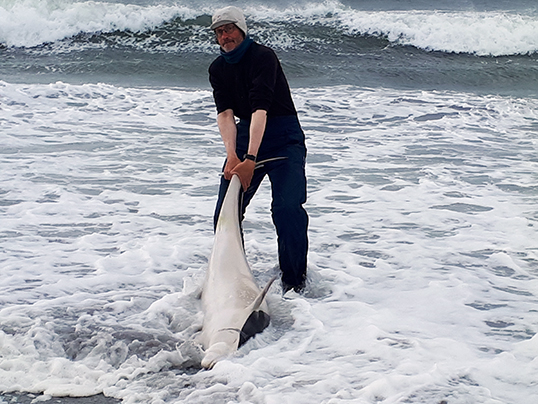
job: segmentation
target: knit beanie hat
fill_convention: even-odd
[[[246,36],[247,34],[247,27],[244,15],[241,9],[234,6],[229,6],[218,10],[215,12],[212,18],[212,23],[210,27],[213,30],[221,26],[232,23],[236,25]]]

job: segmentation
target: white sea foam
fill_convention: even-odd
[[[193,339],[202,320],[197,293],[212,244],[212,213],[224,151],[216,128],[210,91],[117,88],[109,85],[17,85],[0,82],[0,210],[2,217],[0,257],[0,391],[44,392],[50,395],[89,395],[101,392],[134,403],[196,403],[219,402],[280,403],[400,402],[417,403],[531,403],[538,393],[535,377],[538,371],[537,314],[538,267],[536,162],[538,117],[536,100],[437,92],[374,90],[345,87],[293,90],[307,138],[309,190],[311,283],[307,296],[282,299],[277,285],[270,291],[271,327],[210,371],[189,371],[200,353]],[[266,183],[248,209],[245,225],[247,255],[260,285],[272,275],[277,253],[269,209],[270,194]]]
[[[434,10],[384,11],[365,11],[344,6],[337,0],[320,3],[310,3],[299,7],[290,7],[284,10],[269,8],[251,7],[246,10],[252,15],[252,21],[261,20],[271,22],[285,21],[294,24],[301,22],[324,26],[332,26],[348,34],[357,35],[371,35],[385,37],[394,44],[409,45],[425,50],[495,56],[534,53],[538,51],[538,20],[535,13],[521,14],[510,12],[439,11]]]
[[[349,35],[371,35],[385,37],[394,44],[409,45],[431,51],[451,52],[493,56],[531,54],[538,51],[538,21],[536,13],[452,11],[365,11],[348,7],[337,1],[295,3],[283,9],[274,5],[245,5],[248,23],[255,28],[252,32],[257,33],[256,24],[262,22],[271,23],[278,32],[278,36],[265,42],[278,41],[278,47],[292,48],[304,39],[299,32],[294,31],[298,26],[312,24],[331,27]],[[49,42],[54,42],[82,33],[125,31],[142,32],[153,29],[168,21],[178,17],[184,20],[211,14],[217,5],[210,5],[205,2],[179,4],[162,3],[143,6],[118,3],[88,1],[83,2],[39,0],[5,1],[0,2],[0,42],[10,46],[34,46]],[[196,49],[208,49],[207,44],[212,43],[210,36],[202,35],[197,31],[209,29],[193,24],[193,36]],[[149,40],[152,50],[160,44]],[[273,32],[270,27],[264,27],[263,32]],[[206,41],[206,46],[200,45],[199,40]],[[161,45],[166,49],[170,44]]]
[[[407,11],[409,12],[365,12],[341,13],[342,22],[350,31],[365,34],[386,36],[390,41],[397,44],[411,45],[425,50],[495,56],[533,53],[538,51],[538,18],[507,13],[465,12]]]
[[[67,0],[24,0],[22,1],[6,1],[0,2],[0,43],[4,43],[9,46],[22,46],[29,47],[60,40],[82,33],[91,33],[129,30],[135,32],[148,30],[176,17],[189,18],[197,16],[193,10],[184,6],[164,5],[146,6],[90,1],[82,2],[75,2]]]

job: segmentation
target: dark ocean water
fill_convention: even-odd
[[[538,91],[538,15],[535,1],[408,1],[243,2],[233,3],[245,8],[251,37],[276,49],[292,86],[350,85],[407,89],[450,90],[535,96]],[[151,0],[131,2],[115,1],[97,3],[66,1],[33,1],[18,2],[2,0],[0,4],[0,79],[9,82],[45,83],[59,81],[74,83],[102,82],[126,85],[207,87],[207,67],[219,52],[209,28],[211,11],[219,5],[199,1],[183,3]]]

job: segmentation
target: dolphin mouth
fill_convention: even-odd
[[[206,351],[204,356],[201,362],[201,366],[206,369],[212,369],[216,363],[220,360],[224,358],[231,353],[230,350],[230,346],[224,342],[219,342],[214,344]]]

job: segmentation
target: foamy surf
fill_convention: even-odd
[[[185,19],[194,17],[194,10],[184,6],[153,5],[143,6],[128,4],[88,1],[67,1],[26,0],[21,2],[17,1],[0,2],[0,42],[8,46],[23,47],[31,47],[62,40],[83,33],[94,33],[122,31],[144,32],[157,27],[164,22],[179,17]]]
[[[49,396],[103,394],[135,403],[279,402],[298,403],[353,401],[362,402],[467,403],[531,402],[536,394],[536,296],[537,272],[535,159],[538,104],[532,99],[452,92],[400,91],[346,86],[293,90],[307,136],[310,228],[310,270],[316,282],[329,286],[314,297],[281,298],[279,289],[268,292],[273,324],[209,373],[193,368],[197,350],[190,344],[203,320],[196,291],[202,280],[212,242],[212,214],[224,151],[216,127],[211,93],[207,90],[132,88],[100,84],[1,84],[0,89],[1,156],[0,185],[2,283],[0,289],[0,392],[20,391]],[[271,277],[276,259],[276,245],[270,215],[268,186],[263,186],[249,208],[245,222],[246,250],[256,278],[261,285]]]
[[[282,28],[286,31],[283,41],[276,41],[275,45],[284,49],[301,47],[305,41],[302,27],[317,26],[354,36],[369,36],[385,38],[394,45],[412,46],[423,50],[495,56],[532,54],[538,52],[538,20],[535,13],[501,12],[423,10],[366,11],[343,4],[337,1],[307,2],[282,8],[278,5],[246,6],[245,10],[254,35],[273,33],[283,37]],[[0,42],[11,47],[31,47],[64,40],[80,34],[96,34],[116,32],[153,33],[169,29],[172,36],[176,28],[171,22],[177,19],[183,22],[195,40],[211,41],[210,37],[201,34],[200,29],[207,29],[212,8],[206,4],[161,4],[139,5],[90,1],[86,2],[28,0],[21,2],[0,2]],[[140,41],[139,46],[159,46],[153,42]],[[332,34],[321,40],[328,43],[334,39]],[[169,35],[161,40],[171,41]],[[169,50],[177,50],[167,44]]]

